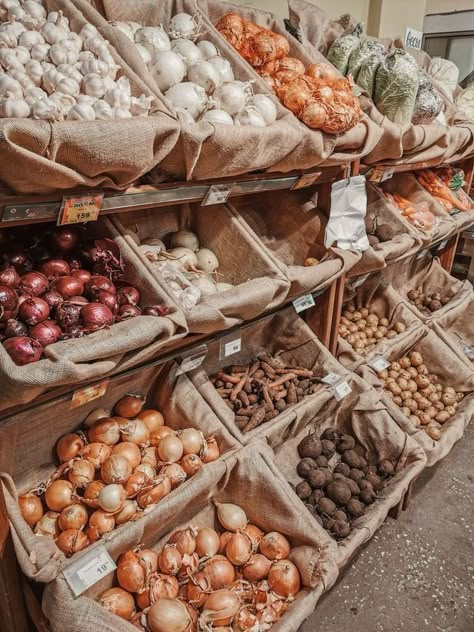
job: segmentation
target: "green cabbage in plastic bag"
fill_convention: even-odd
[[[416,98],[412,120],[413,124],[431,124],[436,118],[442,110],[443,106],[443,101],[437,92],[430,78],[420,69],[418,70],[419,86]]]
[[[348,74],[351,74],[356,82],[358,73],[368,58],[375,53],[379,54],[381,59],[384,52],[384,46],[375,41],[367,39],[363,39],[358,46],[351,54],[348,66]]]
[[[335,41],[328,52],[327,59],[331,63],[345,76],[347,75],[349,62],[352,53],[358,46],[361,40],[359,36],[355,34],[351,34],[343,36]]]
[[[414,59],[402,49],[398,49],[387,55],[378,68],[376,76],[374,101],[378,109],[382,114],[395,123],[403,125],[411,122],[418,90],[419,80],[418,67]]]
[[[368,93],[370,97],[373,97],[375,86],[376,73],[384,58],[383,54],[379,52],[375,52],[366,58],[357,75],[356,82],[359,87],[364,91]]]

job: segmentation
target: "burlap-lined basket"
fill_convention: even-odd
[[[175,429],[193,427],[201,430],[206,437],[214,435],[222,455],[238,447],[238,443],[223,426],[196,391],[186,375],[176,376],[177,364],[158,367],[151,367],[115,379],[104,396],[79,408],[71,409],[71,403],[68,397],[4,420],[0,429],[0,469],[9,520],[17,558],[24,574],[38,582],[45,583],[53,581],[61,571],[78,558],[79,554],[68,560],[59,550],[52,539],[36,536],[23,519],[16,502],[17,494],[23,493],[48,479],[55,469],[54,445],[62,435],[78,430],[89,412],[98,407],[112,409],[116,402],[126,394],[133,393],[146,398],[148,407],[155,407],[163,413],[167,425]],[[147,523],[160,523],[179,507],[182,498],[190,498],[215,478],[215,470],[221,468],[222,458],[207,465],[193,478],[185,482],[156,505],[150,514],[134,523],[129,523],[118,528],[102,540],[87,549],[104,544],[112,549],[125,538],[134,537],[140,538]]]
[[[357,308],[370,307],[370,313],[374,313],[380,318],[387,318],[389,322],[388,330],[398,321],[407,326],[403,336],[423,326],[421,322],[406,305],[404,301],[391,285],[387,285],[379,276],[368,280],[357,289],[357,293],[353,299]],[[336,356],[339,362],[348,369],[353,371],[359,366],[368,362],[376,356],[380,355],[385,356],[394,340],[383,339],[370,351],[363,357],[356,353],[352,346],[343,338],[339,336]]]
[[[446,313],[440,316],[436,316],[430,321],[429,325],[433,330],[452,350],[457,356],[471,368],[474,368],[474,293],[471,291],[466,297]]]
[[[310,329],[291,307],[277,315],[241,329],[238,335],[241,339],[242,351],[236,354],[223,359],[219,344],[209,345],[209,352],[201,368],[197,369],[190,374],[193,384],[226,427],[243,445],[265,435],[268,426],[276,424],[284,417],[292,417],[296,408],[310,406],[316,401],[326,402],[333,397],[331,387],[324,385],[313,394],[305,398],[297,404],[289,407],[272,421],[263,423],[255,429],[245,434],[240,431],[234,420],[234,414],[219,395],[209,378],[223,368],[234,365],[246,365],[259,354],[265,352],[280,358],[290,366],[304,367],[314,371],[316,377],[322,378],[331,373],[335,373],[349,380],[351,376],[347,370],[343,368],[319,341]]]
[[[426,323],[440,319],[467,301],[473,294],[472,284],[468,281],[461,281],[450,275],[441,265],[438,259],[426,256],[420,259],[413,259],[405,263],[402,273],[400,267],[388,270],[386,277],[387,282],[391,282],[394,288],[404,300],[408,308],[421,320]],[[449,297],[450,301],[439,309],[428,316],[420,312],[415,305],[408,300],[408,292],[413,289],[420,289],[426,294],[440,293],[442,297]]]
[[[336,428],[352,436],[366,448],[369,465],[375,465],[383,459],[390,459],[396,466],[396,473],[363,516],[352,522],[353,528],[349,536],[337,542],[339,569],[345,567],[360,547],[370,539],[386,519],[390,510],[400,503],[412,482],[416,479],[426,465],[426,457],[422,448],[395,423],[377,394],[373,389],[362,391],[354,381],[351,393],[338,403],[333,399],[322,406],[318,405],[297,409],[293,420],[286,419],[285,422],[270,428],[266,435],[266,440],[274,452],[275,465],[289,482],[296,486],[302,479],[297,473],[296,468],[301,458],[298,453],[298,445],[309,432],[321,434],[327,427]],[[306,511],[312,520],[312,516],[301,501],[301,514]]]
[[[2,157],[0,165],[0,178],[3,189],[16,194],[23,193],[44,194],[77,187],[97,187],[115,189],[125,189],[166,157],[176,144],[179,136],[179,120],[156,98],[150,116],[121,120],[51,122],[39,120],[11,118],[0,120],[0,149]],[[71,0],[45,0],[44,4],[47,11],[62,11],[70,21],[71,30],[78,32],[87,22],[78,4]],[[118,73],[126,76],[130,81],[134,96],[153,95],[149,88],[120,56],[114,47],[110,45],[110,52],[121,69]],[[101,32],[106,39],[112,29],[108,28]]]
[[[137,523],[146,526],[140,537],[129,533],[114,543],[106,543],[107,548],[114,559],[124,552],[141,543],[159,552],[173,532],[191,525],[212,527],[221,532],[212,501],[236,503],[243,508],[249,520],[266,532],[279,531],[288,538],[292,547],[290,558],[299,569],[302,579],[302,589],[283,617],[271,629],[276,632],[294,632],[312,612],[323,592],[333,585],[338,573],[335,561],[336,548],[319,526],[310,522],[304,515],[300,515],[300,506],[291,489],[275,468],[263,458],[255,448],[247,447],[225,459],[218,474],[208,487],[203,487],[191,497],[181,497],[180,513],[170,513],[160,522]],[[46,588],[43,599],[43,610],[50,620],[53,632],[74,632],[85,627],[103,632],[132,632],[135,628],[125,621],[110,613],[94,601],[101,593],[112,585],[113,577],[112,573],[75,600],[63,576]]]
[[[448,125],[443,125],[435,121],[429,125],[419,125],[407,124],[402,126],[394,123],[382,115],[370,98],[362,96],[361,100],[364,111],[373,123],[382,128],[382,137],[372,151],[365,157],[364,162],[370,164],[381,162],[385,165],[426,163],[437,164],[447,160],[454,162],[472,156],[474,149],[474,123],[461,114],[440,91],[446,108],[445,113]],[[350,30],[355,21],[349,15],[345,24],[341,22],[329,21],[321,10],[304,0],[287,0],[292,21],[299,30],[303,41],[303,46],[316,61],[321,52],[326,56],[333,42]],[[386,40],[378,40],[388,49],[401,47],[397,41]],[[413,55],[413,49],[408,50]]]
[[[275,308],[285,300],[290,285],[278,268],[224,205],[202,206],[186,204],[159,209],[159,213],[152,209],[113,216],[112,221],[153,277],[166,288],[166,282],[137,245],[130,233],[131,230],[142,240],[148,237],[163,239],[169,233],[188,228],[198,235],[201,247],[210,248],[219,259],[218,281],[232,283],[235,287],[225,292],[205,297],[192,309],[185,312],[188,329],[194,333],[211,333],[229,328],[255,318],[265,311]]]
[[[252,238],[258,245],[259,251],[264,252],[291,283],[289,297],[295,297],[307,292],[315,291],[326,287],[353,267],[360,258],[360,252],[332,248],[327,249],[324,244],[325,229],[328,221],[323,212],[317,208],[317,194],[308,190],[263,193],[250,197],[242,197],[232,200],[228,205],[239,224]],[[305,261],[309,258],[315,258],[321,262],[313,266],[305,267]]]
[[[163,347],[174,339],[185,335],[187,331],[184,316],[172,299],[157,283],[110,221],[104,217],[87,228],[90,238],[111,238],[119,246],[125,266],[125,276],[140,292],[142,306],[163,305],[168,307],[170,311],[166,317],[142,316],[112,325],[111,327],[80,338],[60,341],[45,348],[43,360],[23,366],[16,365],[0,344],[0,409],[30,402],[44,391],[57,386],[81,384],[137,365],[156,356]]]
[[[386,354],[387,361],[393,362],[412,351],[417,351],[421,353],[424,361],[430,372],[436,374],[440,379],[440,384],[453,387],[456,391],[465,393],[465,397],[460,403],[454,417],[442,426],[440,441],[435,441],[429,437],[422,427],[416,429],[389,396],[378,379],[376,371],[366,365],[362,365],[357,369],[357,373],[381,394],[381,398],[393,418],[404,432],[417,441],[426,453],[428,466],[432,466],[447,455],[453,447],[461,438],[474,413],[474,372],[468,368],[444,342],[424,325],[406,335],[394,339],[393,344]]]

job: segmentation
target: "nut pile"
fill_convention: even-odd
[[[265,422],[271,421],[290,406],[294,405],[321,388],[320,378],[315,377],[313,371],[302,367],[287,367],[281,359],[262,353],[247,366],[232,366],[218,373],[210,378],[218,393],[224,400],[226,404],[235,414],[235,422],[242,432],[247,433],[253,430]]]
[[[406,326],[400,322],[395,322],[391,328],[388,318],[380,318],[375,313],[371,312],[370,307],[364,307],[357,310],[354,304],[350,303],[343,312],[339,327],[339,335],[351,345],[355,352],[359,355],[364,356],[376,346],[381,340],[394,338],[399,334],[406,330]]]
[[[352,521],[362,516],[366,510],[375,500],[378,492],[382,491],[388,480],[395,473],[395,464],[388,460],[382,460],[377,465],[371,465],[367,459],[367,451],[361,444],[357,444],[353,437],[334,428],[327,428],[318,439],[318,433],[310,433],[298,444],[298,451],[301,459],[297,467],[298,474],[304,479],[296,487],[296,494],[302,499],[313,516],[334,538],[341,539],[349,536],[352,526]]]
[[[417,290],[410,290],[407,295],[408,299],[419,311],[428,316],[432,313],[440,309],[450,301],[452,297],[441,296],[441,294],[437,292],[430,294],[424,293],[422,287]]]
[[[404,356],[397,361],[391,363],[390,367],[380,372],[378,376],[384,387],[394,402],[409,419],[415,427],[422,427],[429,436],[436,441],[440,439],[442,425],[449,421],[455,414],[459,403],[465,395],[460,392],[456,392],[454,388],[443,386],[436,374],[430,373],[419,352],[413,351],[408,356]]]

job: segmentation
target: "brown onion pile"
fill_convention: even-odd
[[[353,303],[350,303],[343,312],[339,327],[339,335],[348,342],[358,355],[365,356],[369,351],[373,350],[378,343],[383,340],[390,340],[406,330],[406,326],[401,322],[394,322],[391,327],[388,318],[381,318],[370,310],[370,306],[357,309]]]
[[[6,351],[17,365],[25,365],[40,360],[46,347],[64,339],[79,337],[111,326],[116,323],[142,314],[140,293],[124,278],[124,267],[119,248],[113,240],[105,239],[82,243],[80,230],[74,227],[63,226],[46,233],[44,237],[38,239],[37,232],[20,229],[8,234],[9,243],[2,253],[5,262],[0,271],[0,338]],[[143,314],[163,316],[168,313],[168,308],[163,306],[144,307]]]
[[[174,533],[159,553],[151,549],[136,549],[122,554],[118,559],[116,576],[119,587],[110,588],[101,594],[97,601],[111,612],[129,621],[139,629],[154,632],[194,632],[219,628],[235,630],[267,629],[281,618],[301,588],[301,578],[297,567],[287,559],[291,549],[289,541],[277,531],[266,534],[255,525],[249,524],[245,513],[238,505],[217,503],[217,514],[219,521],[226,531],[220,534],[208,527],[198,529],[192,526]]]
[[[192,428],[176,431],[165,425],[164,415],[153,409],[143,409],[144,401],[137,396],[127,395],[116,403],[113,416],[103,408],[92,411],[85,420],[83,430],[65,435],[56,443],[56,453],[61,464],[46,483],[19,497],[19,506],[24,519],[37,535],[53,537],[61,551],[68,557],[88,546],[126,522],[140,518],[150,506],[155,505],[175,488],[199,472],[206,464],[216,460],[221,453],[213,435],[205,439],[202,433]]]
[[[438,441],[441,437],[442,427],[455,415],[459,404],[465,396],[462,392],[456,392],[454,388],[442,385],[438,376],[430,372],[425,364],[421,353],[412,350],[412,352],[391,363],[390,367],[380,372],[378,376],[384,388],[395,403],[417,429],[422,427],[431,439]]]

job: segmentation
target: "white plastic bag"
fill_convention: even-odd
[[[357,176],[334,183],[332,187],[330,216],[325,235],[325,247],[330,248],[335,242],[338,248],[346,250],[352,249],[365,252],[369,247],[365,221],[367,210],[366,180],[364,176]]]

